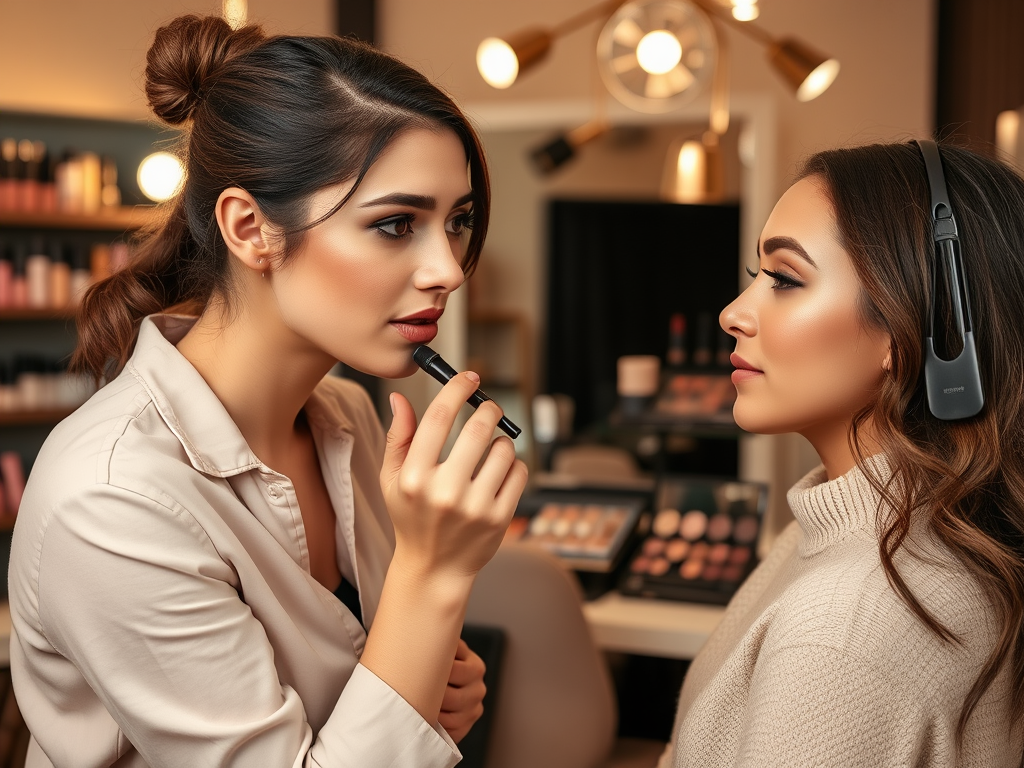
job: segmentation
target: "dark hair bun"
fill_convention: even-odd
[[[154,41],[147,54],[146,81],[146,92],[149,104],[156,115],[171,125],[178,125],[189,120],[211,80],[231,58],[251,50],[266,38],[259,26],[248,26],[235,31],[220,17],[187,15],[179,17],[157,30]]]

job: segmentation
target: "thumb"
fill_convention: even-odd
[[[389,398],[393,416],[392,422],[387,435],[385,450],[380,476],[381,487],[386,489],[393,483],[401,470],[409,450],[417,425],[415,412],[408,400],[402,395],[396,392],[392,392]]]

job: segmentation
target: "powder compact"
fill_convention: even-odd
[[[683,476],[666,476],[661,482],[656,493],[653,517],[637,548],[630,558],[619,583],[619,590],[622,594],[718,604],[726,604],[757,563],[756,551],[767,497],[765,484]]]
[[[506,537],[532,543],[553,553],[574,570],[606,573],[614,569],[623,554],[634,541],[633,536],[643,511],[650,508],[650,494],[570,491],[541,491],[525,495],[521,500]]]

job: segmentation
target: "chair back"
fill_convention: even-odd
[[[616,736],[617,714],[612,683],[605,659],[595,644],[583,614],[579,585],[556,558],[531,544],[505,543],[478,576],[468,606],[466,622],[499,627],[505,631],[505,649],[491,723],[486,768],[596,768],[605,764]]]

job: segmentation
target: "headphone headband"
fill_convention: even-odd
[[[935,417],[944,420],[957,420],[973,417],[983,408],[984,401],[962,258],[960,253],[958,231],[945,182],[940,153],[934,140],[917,140],[917,144],[922,154],[931,192],[930,206],[935,250],[932,269],[929,327],[924,346],[925,359],[924,364],[926,391],[929,410]],[[940,268],[946,272],[957,327],[964,346],[959,354],[954,360],[943,360],[936,355],[934,347],[937,282]]]

